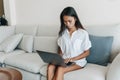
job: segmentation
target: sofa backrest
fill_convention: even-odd
[[[48,51],[53,52],[57,52],[57,41],[59,29],[60,29],[59,26],[39,26],[37,30],[37,32],[34,42],[34,51],[37,50]],[[119,39],[120,33],[120,25],[118,24],[114,24],[112,25],[103,25],[95,26],[97,25],[91,26],[85,26],[85,27],[89,34],[92,34],[98,36],[113,36],[114,38],[112,46],[111,54],[110,57],[111,55],[110,61],[112,61],[117,54],[118,53],[120,52],[120,43],[119,45],[120,41],[120,37]]]
[[[39,26],[35,25],[17,25],[15,29],[17,29],[15,31],[16,35],[18,33],[24,33],[24,35],[31,35],[35,36],[37,32],[37,27]]]
[[[58,26],[44,26],[46,25],[32,26],[34,25],[29,26],[23,25],[25,26],[17,26],[16,29],[16,33],[18,33],[22,32],[26,34],[27,35],[33,35],[34,37],[33,51],[39,50],[44,51],[55,52],[56,54],[57,50],[57,42],[58,34],[60,27]],[[103,25],[99,26],[101,25],[97,26],[96,25],[92,26],[85,26],[85,27],[89,34],[91,34],[99,36],[112,36],[114,37],[111,53],[111,60],[113,60],[113,58],[118,54],[116,53],[120,52],[120,47],[119,42],[120,44],[120,37],[119,39],[120,33],[120,25],[118,24],[114,24],[112,25]]]
[[[57,50],[57,37],[59,29],[59,26],[39,26],[37,30],[37,34],[34,40],[34,51],[39,50],[44,51],[55,52],[56,54]]]

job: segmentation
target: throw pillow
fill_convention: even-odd
[[[24,35],[19,45],[18,44],[18,48],[26,51],[27,52],[32,52],[33,50],[33,36],[29,35]]]
[[[106,66],[109,61],[110,53],[112,45],[113,39],[113,37],[111,36],[98,36],[90,35],[90,37],[89,35],[92,46],[90,49],[90,54],[87,58],[87,60],[89,63],[93,63],[101,65]]]
[[[120,53],[119,53],[110,65],[109,70],[108,68],[107,77],[106,75],[107,80],[120,80]]]
[[[13,51],[17,46],[22,38],[23,34],[21,33],[19,34],[17,34],[9,37],[3,41],[0,45],[0,51],[3,51],[7,53]]]
[[[0,44],[8,37],[12,36],[14,33],[15,27],[11,26],[7,27],[7,26],[2,27],[1,25],[0,30]]]

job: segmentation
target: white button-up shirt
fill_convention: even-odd
[[[73,32],[71,36],[70,35],[68,30],[66,29],[61,37],[58,38],[58,46],[61,48],[63,55],[64,60],[66,58],[71,58],[77,56],[81,54],[86,50],[87,50],[91,47],[91,43],[89,39],[88,32],[82,29],[79,29]],[[86,58],[85,58],[75,61],[76,64],[82,67],[84,67],[86,63],[87,63]]]

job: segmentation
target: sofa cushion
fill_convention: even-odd
[[[38,50],[43,51],[51,52],[56,53],[57,51],[57,37],[53,36],[40,36],[38,37],[39,36],[35,37],[34,44],[34,51]]]
[[[12,66],[20,69],[34,73],[40,73],[40,70],[42,66],[46,64],[46,63],[43,62],[37,53],[24,53],[26,54],[21,54],[10,57],[6,59],[5,58],[5,63],[10,66]]]
[[[120,80],[120,52],[116,57],[111,64],[107,73],[107,78],[106,76],[107,80]]]
[[[40,25],[39,25],[37,33],[37,36],[43,36],[47,37],[47,36],[51,37],[55,37],[58,36],[59,30],[60,29],[57,25],[55,26],[56,25],[52,26]]]
[[[86,29],[89,33],[90,34],[98,36],[113,36],[114,38],[112,46],[111,54],[110,59],[110,61],[112,61],[116,55],[120,52],[120,45],[117,43],[120,43],[120,36],[119,38],[120,34],[120,24],[112,24],[114,25],[111,24],[109,25],[95,25],[91,26],[93,25],[90,26],[86,26]]]
[[[107,67],[102,66],[94,64],[88,63],[85,68],[78,70],[74,70],[76,71],[69,72],[64,75],[64,80],[74,80],[74,79],[78,80],[82,79],[83,80],[105,80],[105,75],[107,71]],[[41,67],[40,72],[44,77],[46,77],[47,67],[47,65],[43,65],[45,66]],[[92,71],[92,75],[91,73]]]
[[[37,30],[37,36],[35,37],[34,44],[34,51],[38,50],[52,52],[56,53],[57,51],[57,40],[59,29],[59,27],[54,25],[55,26],[52,26],[40,25]]]
[[[78,70],[67,73],[66,73],[64,78],[66,79],[64,80],[74,80],[74,79],[78,80],[82,79],[83,80],[105,80],[105,75],[107,71],[107,67],[105,67],[93,64],[87,64],[85,68]],[[92,73],[91,74],[91,72],[92,72]],[[73,77],[73,75],[74,75],[74,76]]]
[[[14,34],[15,30],[15,27],[11,26],[7,27],[6,26],[2,26],[1,28],[0,26],[0,43],[3,41],[8,37]]]
[[[26,51],[27,52],[32,52],[33,50],[33,36],[31,35],[24,35],[21,41],[18,46],[18,48]]]
[[[17,49],[9,53],[5,54],[4,52],[0,52],[0,63],[4,63],[4,60],[8,57],[13,56],[19,54],[25,53],[25,51],[23,50],[19,50]]]
[[[112,45],[113,39],[113,37],[109,36],[104,37],[106,36],[102,37],[104,36],[98,36],[90,35],[90,39],[92,44],[92,47],[90,49],[90,54],[87,58],[87,61],[90,63],[96,63],[94,64],[105,65],[103,66],[107,65],[107,64],[109,61],[110,53]]]
[[[21,33],[19,34],[17,34],[9,37],[3,41],[0,45],[0,51],[3,51],[7,53],[13,51],[17,46],[22,38],[23,34]]]

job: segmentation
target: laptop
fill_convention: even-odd
[[[64,62],[64,60],[59,54],[55,53],[42,51],[36,50],[36,51],[38,54],[42,59],[45,63],[54,64],[55,65],[62,66],[66,67],[67,66]]]

